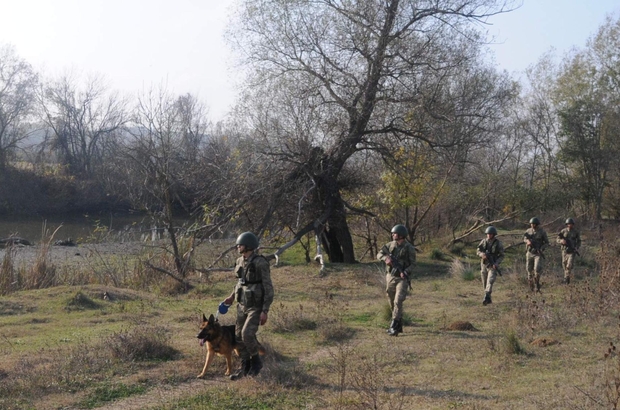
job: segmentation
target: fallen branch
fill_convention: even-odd
[[[494,225],[500,222],[514,218],[517,213],[516,211],[498,219],[491,221],[485,221],[481,218],[477,218],[474,223],[470,228],[466,229],[464,233],[457,237],[452,239],[449,243],[448,246],[454,245],[456,242],[463,241],[467,237],[476,231],[481,227],[492,225]]]

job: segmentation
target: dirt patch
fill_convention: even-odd
[[[464,321],[458,321],[452,323],[448,326],[447,326],[445,330],[454,331],[480,331],[472,325],[470,322]]]
[[[531,345],[539,347],[545,347],[557,344],[561,344],[561,342],[555,339],[551,338],[538,338],[529,343],[531,344]]]

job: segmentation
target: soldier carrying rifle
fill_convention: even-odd
[[[504,257],[504,248],[502,243],[496,238],[497,232],[496,227],[490,226],[485,230],[486,238],[481,241],[477,249],[477,254],[481,259],[481,274],[482,284],[485,292],[485,296],[482,303],[485,306],[492,303],[491,295],[493,286],[497,275],[501,276],[501,272],[499,266]]]
[[[526,230],[523,241],[526,243],[526,263],[528,283],[531,291],[540,291],[541,285],[540,279],[543,267],[544,251],[549,244],[548,236],[542,227],[540,227],[540,222],[538,218],[535,217],[530,219],[530,228]]]
[[[556,242],[561,245],[562,255],[562,264],[564,272],[564,284],[570,284],[571,276],[571,272],[574,265],[575,255],[579,256],[579,249],[581,245],[580,233],[574,228],[575,221],[571,218],[567,218],[565,222],[565,228],[559,232]]]
[[[386,291],[392,312],[392,320],[389,329],[386,331],[392,336],[396,336],[403,332],[402,321],[403,310],[402,306],[410,286],[410,277],[413,272],[416,260],[416,252],[414,247],[411,243],[407,241],[408,231],[404,225],[398,224],[392,228],[391,233],[392,241],[384,245],[376,257],[386,263]]]

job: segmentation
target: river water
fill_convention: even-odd
[[[33,243],[40,243],[42,238],[49,239],[53,233],[53,240],[65,240],[70,238],[76,242],[121,241],[127,241],[142,240],[161,235],[164,230],[155,228],[150,217],[143,215],[116,215],[112,214],[102,215],[75,214],[73,215],[56,215],[48,217],[25,216],[5,217],[0,217],[0,239],[12,236],[22,237]]]

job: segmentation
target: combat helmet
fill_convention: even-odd
[[[531,224],[540,225],[540,222],[538,218],[536,217],[534,217],[530,219],[529,223]]]
[[[391,233],[397,233],[400,237],[405,238],[408,236],[408,232],[407,228],[403,225],[401,224],[397,224],[392,228]]]
[[[497,235],[497,229],[493,226],[488,226],[485,231],[485,234],[490,234]]]
[[[236,245],[243,245],[249,250],[254,250],[258,248],[259,246],[259,241],[256,235],[251,232],[244,232],[238,236],[236,241]]]
[[[567,218],[565,222],[565,225],[572,224],[574,225],[575,223],[573,219],[574,218]]]

